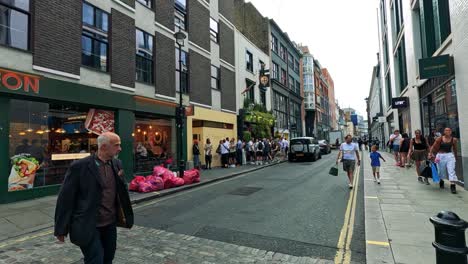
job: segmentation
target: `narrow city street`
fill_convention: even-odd
[[[337,252],[337,247],[344,221],[350,192],[347,186],[344,173],[340,171],[339,177],[329,176],[328,171],[336,158],[336,151],[315,162],[294,162],[272,167],[229,180],[197,189],[151,203],[137,210],[136,225],[144,226],[197,237],[296,256],[308,256],[333,260]],[[354,230],[350,245],[352,260],[358,263],[365,263],[364,220],[362,188],[358,188],[354,220]],[[359,180],[362,186],[362,176]]]

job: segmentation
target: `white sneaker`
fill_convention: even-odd
[[[380,184],[380,179],[377,179],[377,183]]]
[[[376,178],[375,177],[373,181],[376,182],[377,182]]]
[[[352,190],[353,186],[350,182],[348,185],[350,190],[351,188]]]

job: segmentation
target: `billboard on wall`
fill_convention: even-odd
[[[358,125],[358,116],[355,114],[353,114],[349,117],[351,117],[351,121],[355,127],[356,126]]]

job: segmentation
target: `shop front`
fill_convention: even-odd
[[[458,118],[457,96],[456,89],[456,80],[454,76],[448,77],[439,77],[430,79],[420,87],[420,104],[422,116],[422,132],[431,144],[435,141],[435,137],[439,135],[438,133],[443,134],[444,128],[448,127],[452,129],[454,138],[460,138],[460,130]],[[464,183],[462,163],[457,161],[456,166],[457,176],[461,183]],[[458,156],[457,160],[461,161],[461,151],[458,151]],[[458,149],[461,149],[461,141],[460,139]]]
[[[140,161],[135,154],[135,138],[144,144],[148,142],[156,154],[162,155],[164,149],[168,155],[174,148],[171,117],[175,112],[173,107],[158,107],[158,113],[148,110],[131,95],[48,78],[41,76],[18,72],[6,69],[0,69],[0,146],[0,203],[29,199],[57,193],[64,179],[65,172],[73,161],[92,155],[97,151],[97,136],[106,131],[119,133],[122,143],[122,151],[119,156],[123,163],[126,179],[131,179],[136,171]],[[147,132],[147,140],[138,133],[138,129]],[[161,133],[161,137],[155,137],[155,133]],[[154,127],[154,131],[148,127]]]
[[[228,138],[230,139],[234,138],[237,143],[237,115],[233,113],[221,112],[197,106],[192,106],[193,110],[192,115],[187,116],[187,152],[188,168],[193,167],[193,159],[192,148],[194,141],[198,141],[201,154],[200,159],[201,163],[205,165],[205,158],[203,152],[207,139],[209,138],[213,147],[212,156],[212,166],[214,167],[221,166],[221,157],[216,152],[216,148],[218,147],[220,140]]]

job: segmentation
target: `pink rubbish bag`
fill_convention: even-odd
[[[175,177],[171,180],[173,180],[173,183],[174,187],[178,187],[184,185],[184,180],[183,178]]]
[[[132,191],[138,191],[139,189],[139,182],[145,181],[145,177],[143,176],[135,176],[134,179],[132,179],[129,185],[129,190]]]
[[[144,193],[155,191],[155,190],[154,186],[149,182],[147,181],[143,181],[139,183],[139,190],[137,191]]]
[[[200,181],[200,174],[199,170],[195,169],[191,169],[184,172],[184,174],[183,178],[186,185],[192,184]]]
[[[164,189],[164,182],[162,178],[161,177],[157,177],[152,175],[146,177],[146,182],[148,182],[152,184],[155,190],[156,191]]]
[[[153,169],[153,174],[151,175],[156,176],[160,176],[166,172],[168,170],[162,166],[155,166]]]

